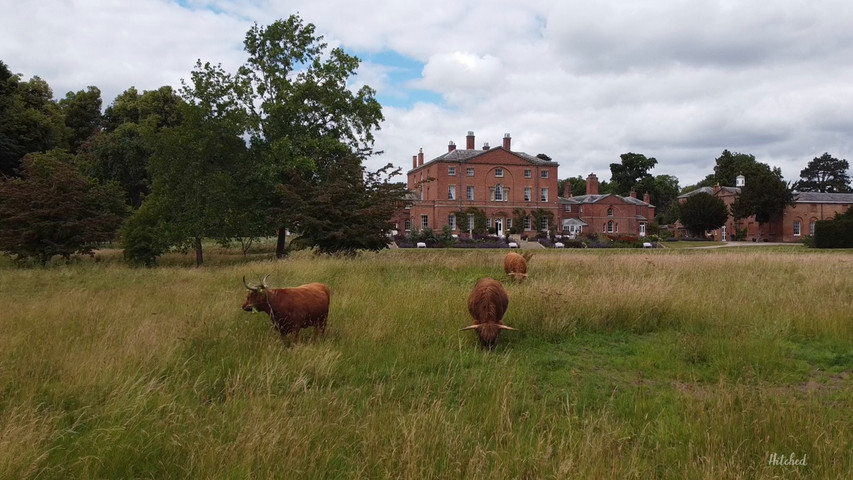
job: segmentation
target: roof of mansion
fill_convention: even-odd
[[[794,192],[793,196],[795,203],[822,203],[845,204],[853,204],[853,193],[834,193],[812,192]]]
[[[502,147],[494,147],[492,148],[479,150],[475,149],[455,149],[426,162],[410,171],[419,169],[430,165],[434,163],[465,163],[475,158],[498,150],[502,150],[535,165],[556,167],[560,165],[553,161],[544,159],[521,152],[506,150]]]

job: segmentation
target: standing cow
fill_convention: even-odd
[[[527,259],[528,261],[533,254],[527,253],[523,255],[513,252],[508,252],[505,258],[504,268],[507,275],[513,278],[517,281],[524,281],[527,277]]]
[[[491,278],[482,278],[477,282],[468,299],[468,309],[474,320],[473,324],[460,330],[476,329],[482,348],[494,349],[497,341],[497,337],[501,329],[516,330],[503,324],[502,319],[508,307],[509,299],[506,291],[500,282]]]
[[[249,285],[243,276],[243,284],[249,291],[242,307],[243,311],[261,311],[266,312],[284,340],[287,334],[293,333],[293,341],[298,342],[300,329],[314,326],[315,333],[324,333],[328,316],[330,301],[330,290],[326,285],[319,283],[312,283],[296,287],[272,289],[267,286],[266,281],[267,275],[258,286]]]

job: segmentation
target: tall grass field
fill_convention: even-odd
[[[785,247],[745,247],[708,250],[537,250],[529,264],[529,280],[517,285],[503,274],[503,250],[391,250],[349,258],[330,258],[300,252],[278,262],[263,254],[248,260],[227,249],[209,253],[204,268],[188,268],[193,259],[168,257],[155,269],[132,268],[108,254],[67,264],[27,269],[0,263],[0,479],[132,478],[469,479],[655,478],[672,479],[853,478],[853,253]],[[297,344],[281,339],[265,315],[242,311],[244,274],[251,284],[265,277],[272,288],[324,281],[332,291],[330,318],[325,337],[306,329]],[[458,330],[471,323],[466,300],[476,280],[487,275],[502,280],[511,297],[505,323],[519,331],[502,331],[495,351],[481,350],[474,332]]]

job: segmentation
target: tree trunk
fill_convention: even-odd
[[[278,235],[276,249],[276,258],[280,259],[286,257],[286,235],[287,229],[283,226],[278,229],[277,233]]]
[[[203,266],[203,257],[202,244],[201,237],[195,237],[195,245],[196,261],[197,267]]]

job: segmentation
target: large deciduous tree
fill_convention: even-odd
[[[68,260],[72,254],[90,254],[98,243],[112,240],[126,213],[120,190],[115,184],[101,184],[82,175],[77,167],[71,163],[72,155],[58,149],[41,154],[30,154],[23,159],[19,178],[6,177],[0,180],[0,249],[20,259],[35,258],[44,264],[57,254]]]
[[[94,86],[89,86],[87,90],[81,90],[77,92],[68,92],[65,98],[59,101],[59,107],[64,116],[68,146],[71,152],[76,154],[84,143],[102,128],[102,118],[101,109],[102,103],[100,90]]]
[[[610,163],[611,175],[611,181],[613,193],[624,196],[628,195],[632,189],[636,189],[638,185],[646,179],[651,179],[652,175],[648,172],[657,164],[656,158],[647,158],[644,154],[630,153],[620,154],[621,163]]]
[[[58,106],[54,100],[52,91],[47,82],[36,76],[27,81],[22,81],[20,76],[13,74],[5,64],[0,61],[0,174],[15,175],[22,158],[29,153],[45,152],[54,148],[61,148],[65,146],[65,128],[64,118]]]
[[[380,105],[375,98],[375,91],[366,85],[353,91],[348,83],[355,74],[360,62],[358,58],[349,55],[339,48],[328,49],[321,36],[316,35],[314,25],[305,23],[295,14],[285,20],[279,20],[266,27],[255,25],[247,32],[244,44],[249,57],[237,76],[238,84],[249,86],[244,102],[250,113],[251,148],[254,154],[280,172],[279,183],[286,188],[290,180],[287,175],[295,169],[317,171],[319,159],[341,159],[348,162],[355,158],[361,161],[373,152],[374,133],[383,119]],[[284,235],[288,228],[288,215],[278,218],[279,241],[275,250],[279,257],[285,254]],[[338,155],[339,145],[345,146],[351,155]],[[343,168],[345,174],[356,174],[355,169]]]
[[[792,189],[783,180],[780,168],[772,168],[762,163],[757,163],[750,168],[748,173],[744,174],[745,183],[731,207],[732,214],[736,219],[745,218],[754,215],[756,220],[761,225],[781,218],[785,208],[793,202]]]
[[[720,199],[707,193],[698,193],[687,198],[683,203],[679,204],[678,211],[679,219],[688,231],[694,235],[701,237],[707,231],[716,229],[724,225],[728,217],[728,210],[724,202]]]
[[[794,190],[806,192],[841,193],[849,193],[853,192],[850,185],[850,177],[847,172],[849,169],[849,162],[845,159],[840,160],[831,156],[829,153],[824,153],[821,157],[816,157],[808,163],[807,167],[800,172],[801,179],[794,184]]]

